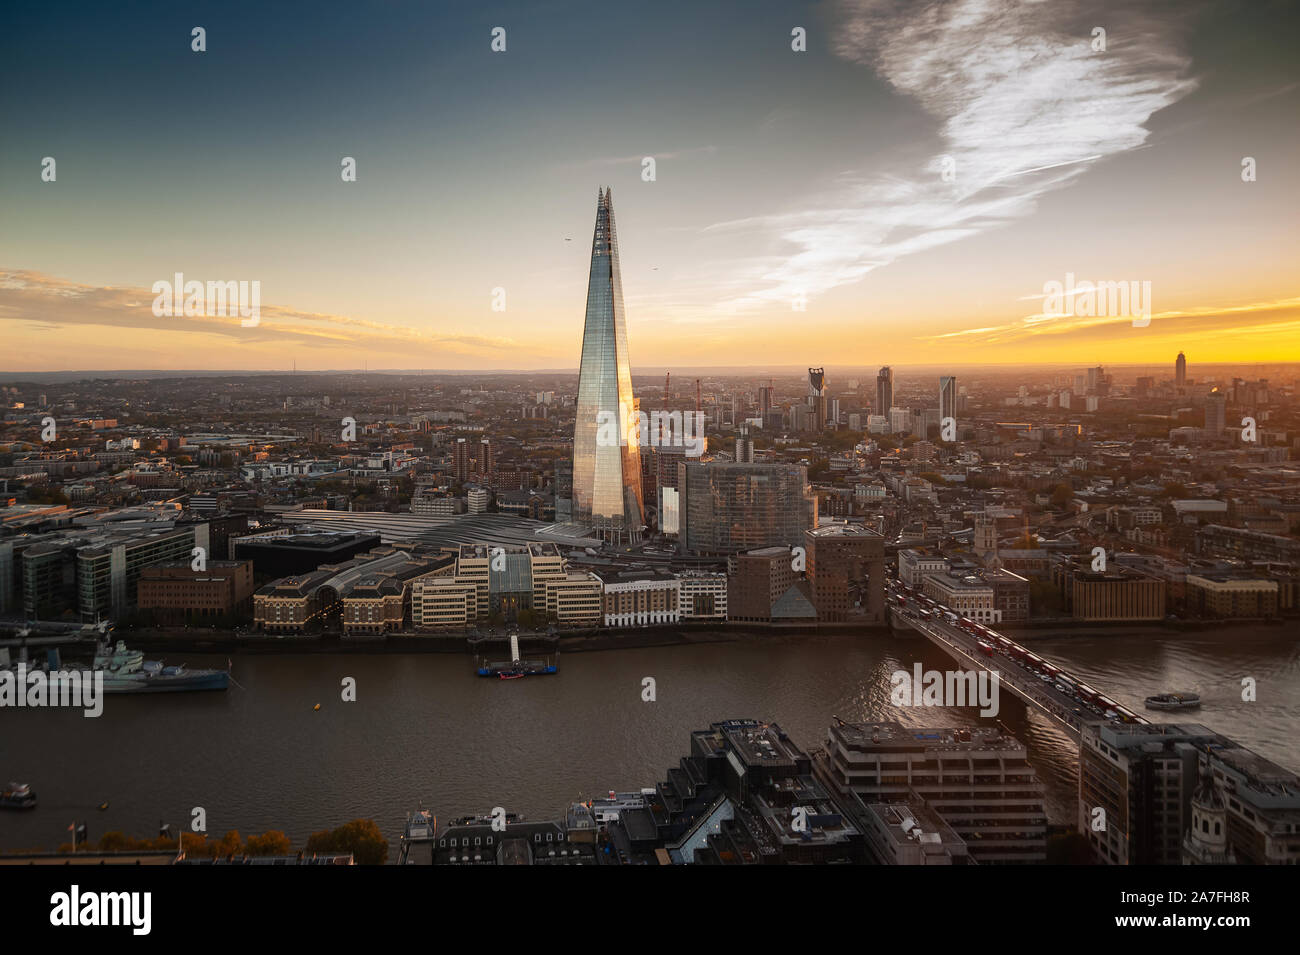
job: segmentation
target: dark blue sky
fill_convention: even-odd
[[[1269,323],[1293,286],[1296,197],[1296,4],[962,0],[936,5],[885,0],[825,3],[457,3],[12,4],[0,43],[0,271],[23,273],[24,294],[0,299],[0,318],[14,321],[20,363],[47,362],[38,330],[78,324],[92,353],[137,366],[182,361],[197,349],[277,368],[297,349],[301,367],[336,366],[335,351],[375,350],[375,368],[409,355],[412,334],[432,343],[431,365],[558,366],[574,361],[596,187],[612,185],[620,228],[634,362],[759,363],[797,331],[814,354],[780,357],[819,363],[831,349],[871,363],[886,346],[893,360],[941,360],[953,334],[988,357],[1063,349],[1078,335],[1106,353],[1130,354],[1134,343],[1097,328],[1055,327],[1045,340],[1025,299],[1062,274],[1155,282],[1159,312],[1248,306]],[[204,279],[257,279],[282,316],[253,337],[137,321],[135,290],[178,271]],[[1237,167],[1244,156],[1258,156],[1261,178],[1245,191]],[[1106,23],[1110,44],[1104,55],[1087,49],[1093,23]],[[357,158],[358,182],[340,182],[343,156]],[[807,28],[808,52],[790,50],[790,29]],[[190,29],[207,28],[207,52],[190,51]],[[57,183],[40,181],[43,156],[57,158]],[[509,291],[505,314],[488,310],[493,288]],[[956,159],[956,183],[939,179],[940,158]],[[494,26],[507,29],[507,52],[490,51]],[[642,181],[642,158],[656,158],[657,180]],[[1154,332],[1140,347],[1168,347]],[[100,291],[69,296],[66,283]]]

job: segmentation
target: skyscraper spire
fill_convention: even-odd
[[[575,522],[588,525],[603,538],[612,542],[638,542],[644,517],[640,475],[638,404],[632,393],[621,277],[611,189],[599,190],[593,238],[575,420],[573,482],[573,514]]]

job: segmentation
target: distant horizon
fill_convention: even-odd
[[[520,369],[402,369],[398,368],[258,369],[164,369],[160,368],[56,369],[41,371],[0,371],[0,381],[38,380],[42,376],[99,376],[169,378],[192,376],[214,377],[225,376],[307,376],[336,375],[435,376],[468,377],[476,375],[495,376],[535,376],[554,375],[577,376],[578,368],[558,368]],[[828,381],[833,387],[837,376],[874,377],[880,368],[887,366],[898,372],[938,372],[959,374],[963,371],[1013,371],[1027,369],[1043,371],[1085,370],[1090,367],[1137,370],[1169,368],[1172,376],[1174,361],[1165,362],[1086,362],[1064,363],[1020,362],[947,364],[886,362],[881,365],[824,365]],[[804,376],[808,367],[797,365],[747,366],[670,366],[644,370],[633,367],[634,377],[660,377],[666,372],[691,376],[710,375],[754,376],[759,375]],[[1197,362],[1188,358],[1189,377],[1196,379],[1196,369],[1218,369],[1252,367],[1300,368],[1300,361],[1274,360]]]

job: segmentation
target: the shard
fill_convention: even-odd
[[[618,247],[610,189],[599,190],[592,250],[576,409],[572,485],[574,522],[588,526],[601,538],[612,543],[632,543],[640,540],[643,521],[639,447],[639,407],[632,390]]]

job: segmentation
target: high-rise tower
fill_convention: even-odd
[[[891,366],[885,366],[880,369],[877,378],[877,385],[876,414],[888,416],[893,404],[893,375]]]
[[[1186,382],[1186,376],[1187,362],[1184,353],[1180,351],[1176,359],[1175,374],[1175,383],[1177,387],[1181,388],[1185,386]]]
[[[943,419],[950,418],[956,419],[957,412],[957,388],[955,376],[940,376],[939,399],[939,405],[940,425],[943,430]]]
[[[825,375],[824,368],[809,368],[809,394],[808,403],[811,410],[811,430],[816,431],[825,430],[827,425],[827,401],[825,391]]]
[[[640,478],[638,405],[632,391],[620,267],[611,189],[599,191],[592,250],[576,409],[573,461],[573,521],[590,526],[601,538],[614,543],[639,541],[643,522],[643,504]]]
[[[1226,394],[1215,388],[1207,397],[1205,409],[1205,430],[1216,436],[1220,436],[1226,426]]]

